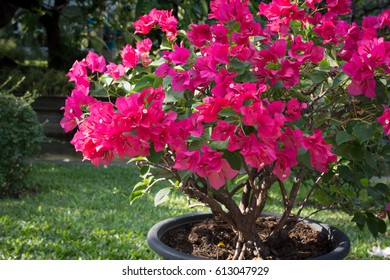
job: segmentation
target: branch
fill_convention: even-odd
[[[236,228],[236,225],[233,219],[224,211],[222,207],[213,197],[209,196],[199,189],[199,185],[198,187],[197,182],[193,177],[191,177],[185,182],[181,182],[179,186],[180,191],[181,190],[190,197],[194,198],[201,202],[202,203],[206,204],[212,211],[214,215],[225,221],[229,224],[235,228]]]
[[[278,238],[288,219],[290,215],[298,193],[302,180],[304,176],[304,168],[301,168],[300,172],[299,173],[294,180],[294,182],[290,192],[289,197],[287,201],[287,206],[286,204],[285,210],[277,226],[270,236],[274,238]]]
[[[279,180],[278,181],[281,192],[284,206],[284,208],[286,208],[288,203],[288,199],[286,189],[283,182]]]
[[[313,187],[311,188],[303,202],[299,208],[298,213],[297,211],[297,216],[300,216],[303,209],[306,205],[309,199],[309,198],[317,187],[319,186],[319,183],[325,173],[321,173],[319,177],[318,177],[313,185]]]

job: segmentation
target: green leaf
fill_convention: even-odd
[[[341,131],[337,133],[336,138],[336,144],[339,145],[356,139],[352,134],[351,136],[348,132],[344,131]]]
[[[157,206],[163,203],[168,200],[169,194],[171,190],[171,187],[169,187],[159,190],[155,196],[154,201],[154,205]]]
[[[139,92],[146,88],[151,87],[152,87],[155,81],[156,77],[154,74],[146,74],[148,75],[144,75],[136,84],[133,90],[136,92]]]
[[[163,154],[163,152],[162,151],[158,152],[156,152],[154,146],[152,142],[150,149],[149,148],[150,155],[146,158],[151,162],[157,164],[159,163],[161,158]]]
[[[166,62],[168,62],[163,58],[162,57],[157,60],[153,61],[148,65],[152,66],[156,66],[157,67],[161,65]]]
[[[145,195],[145,192],[142,190],[135,190],[137,191],[133,191],[130,195],[130,204],[133,204],[136,200],[140,198],[144,195]]]
[[[95,97],[107,97],[107,92],[104,87],[100,84],[97,82],[95,81],[93,82],[94,88],[91,92],[91,95]]]
[[[172,77],[170,76],[166,76],[163,80],[162,84],[164,89],[166,89],[170,87],[171,87],[172,81]]]
[[[337,169],[337,173],[339,173],[340,177],[348,181],[352,181],[355,176],[354,172],[347,166],[339,166]]]
[[[215,150],[222,150],[226,149],[226,148],[228,144],[228,140],[224,140],[226,141],[214,141],[210,143],[210,147]]]
[[[310,155],[308,149],[307,151],[303,149],[299,149],[299,153],[297,157],[297,160],[301,162],[307,167],[310,169],[314,169],[313,168],[311,165],[310,159]]]
[[[377,217],[373,214],[369,212],[366,213],[367,219],[367,225],[369,230],[374,237],[377,238],[379,233],[383,233],[383,229],[386,230],[386,225],[383,226],[382,221],[383,220]]]
[[[330,66],[330,65],[329,61],[328,61],[324,59],[325,60],[320,61],[319,66],[320,70],[325,71],[330,71],[334,69]]]
[[[367,218],[365,214],[361,212],[356,212],[358,213],[355,213],[353,218],[352,221],[353,223],[354,221],[361,230],[362,230],[367,220]]]
[[[375,170],[379,169],[378,168],[377,163],[377,161],[375,157],[372,153],[368,151],[364,151],[364,159],[367,164],[372,168]]]
[[[137,156],[139,157],[132,158],[127,162],[130,163],[139,161],[143,161],[147,160],[147,158],[143,156]]]
[[[327,75],[326,76],[326,72],[320,71],[315,71],[309,74],[309,76],[313,83],[317,84],[322,83],[325,79]]]
[[[231,167],[236,170],[240,170],[242,166],[242,162],[241,157],[238,153],[227,151],[229,150],[224,150],[223,153],[223,158],[226,159]]]
[[[237,176],[235,182],[233,183],[237,184],[241,184],[239,183],[243,182],[249,178],[249,175],[245,173],[246,174],[242,174]]]
[[[228,117],[237,116],[237,114],[235,110],[231,108],[225,108],[221,110],[218,114],[219,116],[224,117]]]
[[[156,76],[156,77],[153,84],[153,88],[157,88],[158,87],[162,84],[163,80],[163,78],[158,76]]]
[[[145,176],[145,175],[149,174],[150,168],[150,166],[146,165],[142,166],[140,169],[140,173],[141,177]]]
[[[383,197],[383,195],[375,190],[374,188],[370,187],[368,187],[367,190],[367,194],[375,200],[381,200]]]
[[[328,206],[329,205],[333,204],[334,200],[329,194],[320,189],[317,189],[314,194],[313,197],[322,205]]]
[[[201,4],[205,14],[208,14],[208,5],[206,1],[207,0],[200,0]]]
[[[368,124],[362,123],[360,123],[356,125],[355,126],[353,129],[355,135],[361,144],[367,141],[372,138],[376,131],[376,127]]]
[[[374,187],[376,191],[380,192],[381,193],[386,197],[390,197],[390,186],[383,183],[377,183]]]
[[[377,222],[378,228],[379,233],[385,234],[387,230],[387,226],[385,222],[383,221],[385,220],[380,219],[379,218]]]
[[[237,59],[238,58],[233,58],[230,63],[230,68],[232,72],[237,72],[239,74],[243,74],[248,67],[248,64]]]
[[[341,72],[337,75],[336,76],[333,81],[332,88],[335,89],[340,86],[340,84],[347,80],[349,77],[343,72]]]

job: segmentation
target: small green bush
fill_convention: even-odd
[[[29,103],[22,98],[0,92],[0,182],[0,197],[10,196],[17,197],[26,186],[25,182],[26,176],[30,170],[30,159],[40,148],[40,142],[44,139],[42,127],[38,122],[36,114],[31,107]]]
[[[44,95],[49,95],[64,96],[70,94],[73,88],[73,83],[69,83],[69,78],[65,76],[67,72],[48,68],[31,66],[29,67],[5,68],[0,68],[0,85],[5,84],[3,88],[5,90],[10,90],[15,84],[19,83],[16,93],[22,93],[29,92],[37,94],[41,96]]]

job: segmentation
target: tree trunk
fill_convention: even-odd
[[[59,69],[64,68],[69,68],[69,62],[66,53],[66,48],[62,41],[61,36],[59,22],[60,17],[62,8],[67,4],[67,0],[55,0],[55,6],[51,10],[39,18],[44,27],[46,31],[47,36],[48,52],[48,68],[55,68]]]

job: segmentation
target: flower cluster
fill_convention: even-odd
[[[318,63],[323,60],[325,48],[301,36],[289,33],[290,22],[294,20],[304,25],[314,24],[313,30],[326,44],[346,42],[340,52],[340,57],[349,60],[342,68],[352,79],[349,90],[352,95],[364,94],[368,97],[375,97],[375,83],[374,72],[379,69],[390,73],[390,43],[375,37],[377,29],[389,24],[388,11],[365,21],[362,29],[337,19],[337,14],[348,14],[350,1],[326,1],[327,13],[323,15],[319,13],[307,14],[288,0],[278,0],[268,4],[260,3],[258,14],[266,17],[270,21],[264,28],[255,20],[248,7],[248,1],[212,1],[209,18],[217,20],[215,25],[193,24],[187,34],[189,42],[195,47],[195,58],[191,56],[191,51],[183,42],[173,44],[172,50],[162,52],[164,61],[156,70],[156,75],[165,79],[170,78],[173,92],[188,91],[200,97],[208,86],[212,89],[188,117],[180,117],[173,111],[164,112],[163,104],[166,94],[162,86],[145,88],[142,92],[118,98],[115,104],[98,101],[89,95],[90,82],[87,71],[104,73],[115,80],[122,77],[140,63],[146,67],[152,60],[149,55],[153,43],[149,38],[137,43],[135,49],[128,43],[121,52],[122,64],[106,64],[104,58],[90,51],[84,61],[75,63],[67,76],[77,85],[65,105],[65,115],[61,123],[67,132],[78,126],[78,130],[72,142],[78,151],[82,151],[85,159],[89,159],[96,165],[110,163],[116,154],[122,157],[148,156],[152,144],[156,152],[168,148],[175,152],[176,158],[174,168],[181,170],[187,169],[210,180],[210,184],[218,189],[237,174],[222,157],[223,153],[214,150],[206,143],[198,150],[192,150],[190,140],[205,133],[204,125],[211,128],[210,141],[227,142],[226,149],[231,152],[238,151],[246,164],[259,170],[266,165],[273,165],[273,171],[281,181],[289,176],[291,168],[298,164],[296,157],[300,148],[309,149],[312,167],[326,173],[329,162],[334,162],[338,159],[331,151],[331,147],[325,143],[320,129],[310,136],[303,136],[303,131],[299,129],[292,130],[289,124],[299,119],[306,105],[294,98],[286,102],[262,97],[262,93],[280,81],[287,90],[299,83],[303,65]],[[176,26],[178,22],[171,12],[153,9],[148,15],[143,16],[134,23],[136,33],[146,34],[158,26],[166,33],[169,40],[174,42],[178,33]],[[247,62],[255,79],[251,82],[239,82],[233,64],[240,61]],[[378,120],[389,134],[389,109]],[[316,9],[314,4],[322,1],[306,1],[309,9]],[[234,21],[240,26],[233,31],[227,25]],[[228,110],[232,115],[229,121],[222,114]],[[87,115],[83,115],[83,109],[89,110]],[[278,33],[278,40],[273,40]],[[257,36],[258,42],[252,39]]]
[[[120,62],[107,64],[102,56],[89,52],[85,60],[75,62],[68,74],[75,87],[63,108],[65,112],[61,124],[66,132],[78,128],[71,144],[95,165],[109,164],[115,156],[137,158],[164,154],[164,169],[169,171],[180,181],[185,171],[208,183],[213,189],[220,190],[241,173],[259,174],[263,171],[280,182],[286,181],[295,167],[305,166],[302,160],[307,155],[307,162],[314,171],[325,172],[339,159],[325,139],[334,135],[329,129],[330,125],[324,122],[316,126],[318,116],[328,108],[328,119],[334,112],[340,112],[339,105],[330,104],[342,95],[346,102],[362,94],[367,100],[376,98],[379,78],[388,79],[390,72],[390,43],[378,35],[381,28],[390,27],[390,10],[364,19],[362,27],[339,19],[339,15],[350,13],[351,0],[307,0],[303,3],[287,0],[274,0],[268,4],[261,3],[255,16],[249,8],[249,0],[211,0],[209,18],[214,24],[191,24],[186,32],[177,31],[178,20],[168,11],[154,9],[134,23],[135,33],[146,35],[153,29],[161,29],[166,35],[166,43],[161,51],[152,50],[152,41],[147,38],[133,45],[127,44],[120,53]],[[119,88],[127,90],[113,102],[99,101],[90,95],[96,88],[96,83],[109,94]],[[390,135],[390,110],[386,107],[381,117],[377,112],[374,117],[383,127],[386,134]],[[356,137],[344,132],[339,135],[338,142],[343,143]],[[257,16],[266,20],[266,24],[260,25]],[[320,2],[324,8],[317,9]],[[343,87],[348,88],[347,97]]]

